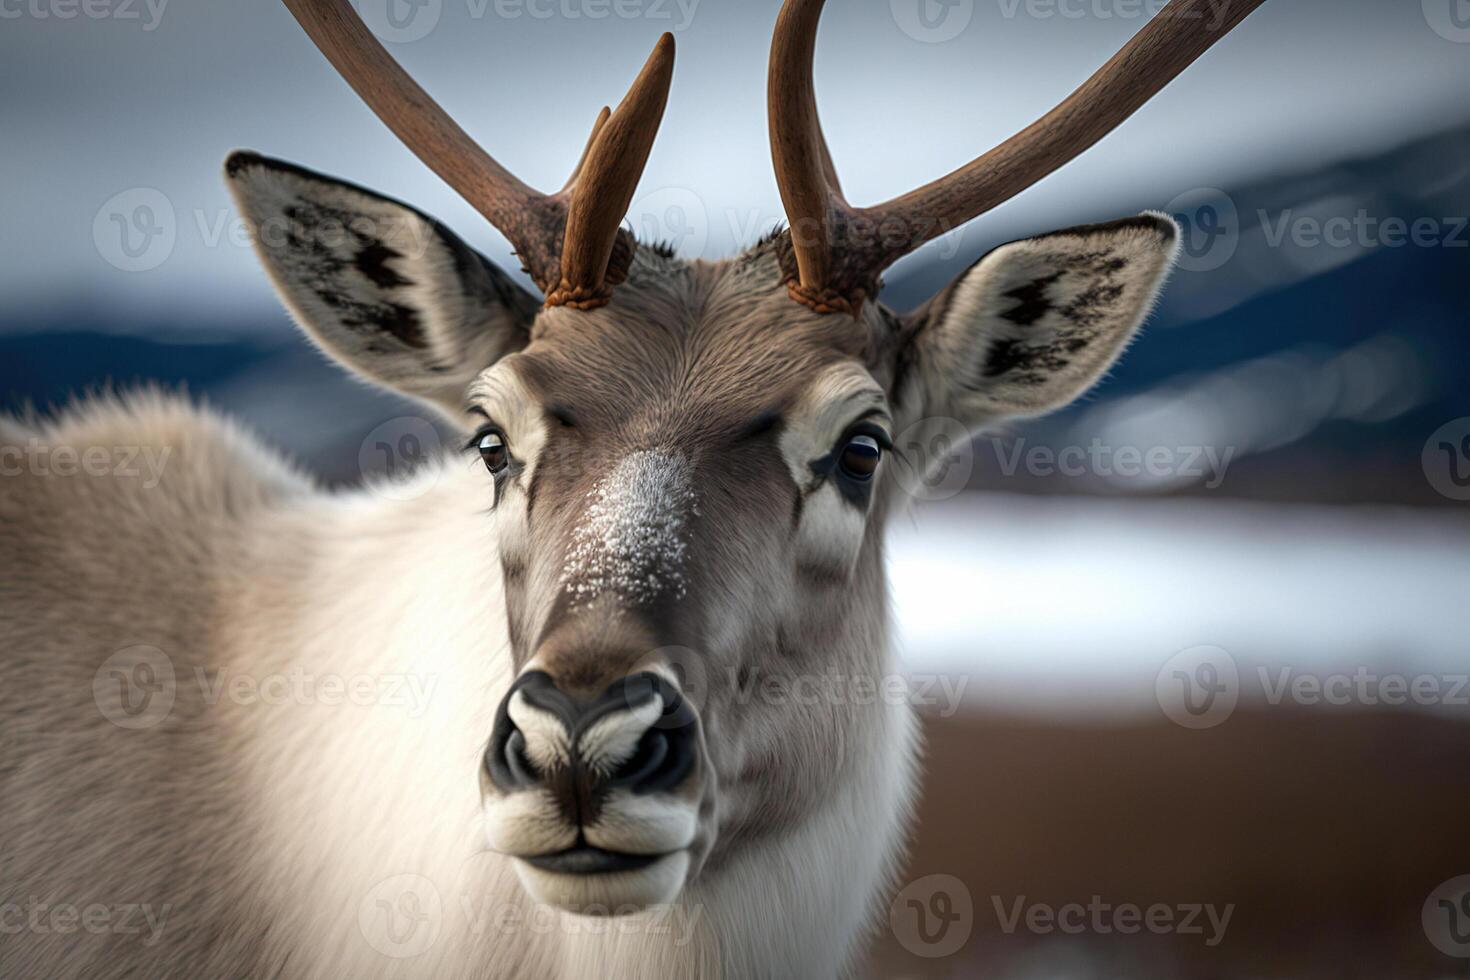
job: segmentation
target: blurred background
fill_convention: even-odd
[[[900,311],[916,305],[999,242],[1153,208],[1175,214],[1187,232],[1182,264],[1144,335],[1095,394],[1063,413],[964,443],[892,533],[891,566],[902,656],[931,745],[912,856],[864,974],[876,977],[1467,977],[1470,966],[1470,644],[1463,622],[1470,582],[1470,1],[1273,0],[1097,148],[993,213],[927,246],[888,273],[886,300]],[[331,484],[355,484],[376,466],[366,435],[418,410],[346,378],[303,342],[276,301],[218,175],[225,154],[241,145],[358,182],[434,213],[505,269],[517,269],[506,242],[386,132],[277,4],[197,0],[0,0],[0,216],[0,408],[50,410],[91,389],[161,381],[231,412]],[[685,257],[721,258],[751,243],[783,218],[765,144],[764,83],[774,0],[357,0],[363,16],[410,72],[510,169],[540,187],[560,186],[600,105],[621,94],[660,31],[675,31],[680,54],[666,119],[628,220],[639,237],[671,239]],[[866,204],[922,184],[1011,135],[1068,94],[1158,11],[1155,0],[868,0],[829,5],[815,68],[825,125],[849,198]]]

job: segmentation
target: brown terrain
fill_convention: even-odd
[[[1112,726],[1056,723],[973,714],[926,721],[929,742],[919,820],[901,892],[882,927],[866,974],[871,977],[976,977],[1014,980],[1320,978],[1337,980],[1470,977],[1470,958],[1454,958],[1436,949],[1420,916],[1429,898],[1445,881],[1470,872],[1470,722],[1417,713],[1328,710],[1242,710],[1216,728],[1192,732],[1160,719]],[[1234,907],[1222,931],[1202,911],[1194,915],[1192,928],[1120,933],[1113,927],[1134,925],[1115,908],[1130,903],[1184,923],[1192,906]],[[1043,916],[1071,902],[1084,907],[1064,913],[1068,934]],[[953,881],[918,881],[928,875],[953,875]],[[1109,906],[1094,915],[1088,903]]]

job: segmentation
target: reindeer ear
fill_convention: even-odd
[[[1176,256],[1178,229],[1170,217],[1151,212],[1134,218],[1065,230],[1004,245],[987,254],[906,321],[913,336],[911,353],[923,389],[924,415],[952,417],[972,431],[1001,418],[1035,416],[1065,405],[1085,392],[1114,362],[1150,310]]]
[[[254,231],[255,248],[281,297],[303,330],[329,355],[369,379],[459,415],[463,391],[475,375],[501,357],[524,346],[539,302],[499,269],[433,219],[401,203],[286,163],[239,151],[226,160],[225,175],[234,199]]]

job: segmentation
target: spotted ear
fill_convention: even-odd
[[[282,162],[240,150],[226,160],[225,176],[236,203],[252,229],[255,248],[276,289],[300,326],[327,354],[367,378],[458,415],[465,386],[484,368],[525,345],[539,302],[494,265],[435,220],[403,204],[340,181]]]
[[[1117,358],[1150,310],[1176,258],[1178,229],[1170,217],[1150,212],[1134,218],[1069,229],[1004,245],[987,254],[907,320],[925,415],[954,418],[972,432],[998,419],[1039,415],[1066,405],[1089,389]]]

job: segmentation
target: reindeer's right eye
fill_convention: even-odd
[[[878,441],[874,436],[864,433],[860,433],[852,436],[843,448],[838,460],[839,466],[844,475],[859,482],[870,480],[876,470],[882,454],[882,449]]]
[[[490,473],[497,476],[504,472],[509,464],[509,451],[503,435],[498,430],[490,429],[481,432],[476,439],[475,446]]]

